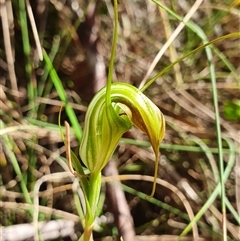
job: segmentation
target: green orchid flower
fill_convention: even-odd
[[[98,173],[104,168],[117,146],[122,135],[134,125],[147,134],[151,143],[156,156],[156,162],[155,167],[158,167],[158,157],[160,142],[162,141],[165,131],[165,123],[164,116],[156,105],[138,89],[131,85],[122,82],[112,83],[110,93],[111,99],[111,103],[107,106],[106,97],[106,87],[100,90],[94,97],[89,106],[86,114],[82,140],[80,147],[80,156],[85,166],[89,169],[90,173]],[[157,173],[155,168],[155,170],[155,180]]]

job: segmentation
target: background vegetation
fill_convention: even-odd
[[[102,200],[94,236],[95,240],[118,240],[121,235],[128,241],[129,232],[136,234],[135,240],[170,240],[175,240],[182,234],[185,240],[240,240],[240,134],[239,130],[240,120],[240,43],[239,39],[240,23],[239,1],[170,1],[124,0],[119,2],[119,34],[113,81],[121,81],[142,87],[152,77],[187,53],[207,42],[232,33],[239,33],[215,43],[207,49],[201,49],[173,66],[144,91],[164,114],[167,122],[166,134],[160,149],[161,153],[158,185],[155,197],[147,201],[145,197],[151,192],[154,158],[147,137],[134,128],[125,135],[111,161],[111,166],[104,170],[103,176],[108,176],[113,173],[122,175],[121,189],[126,194],[114,200],[113,194],[117,189],[107,185],[109,179],[105,178],[103,183]],[[7,240],[7,232],[15,235],[12,240],[24,240],[24,233],[16,235],[17,225],[31,223],[41,228],[42,221],[62,220],[64,222],[52,222],[54,230],[61,230],[54,236],[53,232],[41,231],[45,234],[38,236],[42,240],[77,240],[81,232],[81,191],[77,181],[74,181],[65,161],[65,150],[58,126],[58,113],[63,102],[66,106],[61,118],[71,123],[71,147],[77,155],[87,106],[95,92],[105,84],[111,50],[113,27],[113,7],[110,0],[101,1],[63,0],[39,1],[7,0],[1,2],[0,57],[0,171],[0,240]],[[181,27],[181,21],[188,13],[191,19],[174,37],[175,32]],[[165,50],[165,44],[172,37],[174,41]],[[194,215],[198,225],[189,224]],[[124,231],[125,224],[130,222],[129,231]],[[11,233],[6,227],[13,227]]]

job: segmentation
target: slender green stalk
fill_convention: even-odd
[[[232,140],[227,137],[222,136],[224,137],[223,138],[227,143],[231,152],[229,154],[228,162],[235,162],[237,153],[232,152],[236,149],[235,143]],[[232,205],[229,201],[227,197],[225,197],[225,202],[228,209],[232,214],[236,221],[237,221],[238,225],[240,225],[240,214],[236,212],[236,210],[234,209]]]
[[[26,62],[25,65],[25,71],[27,76],[28,82],[28,98],[29,102],[30,112],[33,117],[36,113],[35,108],[35,99],[37,91],[36,87],[36,83],[34,79],[31,75],[32,71],[32,65],[30,59],[30,49],[31,51],[30,44],[28,31],[27,16],[26,9],[25,0],[19,0],[19,12],[21,29],[23,46],[23,50],[25,57]]]
[[[84,232],[82,238],[80,238],[81,240],[86,241],[90,240],[90,239],[92,235],[92,230],[94,226],[94,222],[97,214],[97,208],[99,200],[100,195],[101,183],[101,170],[99,170],[99,171],[91,173],[90,172],[89,183],[89,189],[84,193],[88,194],[86,198],[86,202],[90,204],[89,205],[90,210],[87,208],[86,218],[85,223],[85,227]],[[107,80],[106,95],[105,93],[106,99],[106,109],[107,107],[108,109],[111,104],[111,89],[112,79],[116,49],[117,44],[118,28],[118,9],[117,0],[114,0],[114,30],[112,47],[110,59],[108,76]]]
[[[33,147],[33,145],[30,145],[30,148],[28,149],[28,153],[29,167],[34,169],[36,166],[37,162],[37,158],[36,151]],[[27,173],[27,178],[26,183],[27,181],[30,185],[29,187],[30,189],[31,190],[32,190],[36,181],[36,175],[32,174],[32,172],[30,171],[28,172]],[[33,144],[37,143],[37,135],[33,135],[30,141],[31,141],[31,144]]]
[[[114,63],[116,51],[117,44],[118,32],[118,5],[117,0],[114,0],[114,24],[113,39],[111,53],[109,67],[109,69],[107,81],[106,98],[106,102],[108,107],[111,103],[111,95],[110,97],[111,86],[113,74]]]
[[[82,136],[82,130],[76,115],[71,107],[68,103],[67,96],[60,79],[59,78],[46,52],[43,49],[43,56],[51,78],[56,89],[62,102],[64,103],[66,110],[67,113],[75,132],[75,134],[78,140],[80,141]]]
[[[28,89],[27,94],[28,92],[29,110],[30,116],[34,118],[36,117],[36,109],[35,100],[37,93],[36,83],[35,79],[32,75],[33,70],[32,68],[32,64],[30,58],[30,52],[31,50],[28,31],[27,13],[26,9],[25,0],[19,0],[19,13],[21,29],[22,36],[23,50],[25,57],[25,73],[27,77],[28,82],[27,87]],[[34,149],[30,149],[29,151],[28,149],[28,154],[29,166],[34,167],[35,167],[37,160],[37,158],[36,153]],[[36,178],[31,172],[29,172],[23,175],[26,182],[33,182],[37,179]],[[37,138],[33,137],[32,141],[35,142]]]
[[[54,66],[57,70],[60,64],[60,61],[56,61],[56,59],[62,59],[66,51],[69,46],[69,44],[72,40],[72,36],[68,28],[62,28],[58,35],[54,36],[53,41],[53,45],[52,43],[51,49],[48,55],[51,62],[55,62]],[[41,96],[45,96],[49,94],[52,88],[52,82],[46,82],[47,79],[49,75],[49,71],[47,66],[44,66],[44,72],[40,79],[40,81],[38,85],[38,95]],[[41,104],[39,108],[38,109],[38,114],[40,117],[45,108],[45,104]],[[82,21],[82,19],[78,18],[75,23],[73,27],[75,29],[77,29]],[[61,43],[65,42],[64,43],[64,44]]]
[[[213,59],[211,50],[207,47],[206,51],[209,63],[210,73],[211,78],[212,90],[213,101],[215,112],[215,121],[217,136],[218,148],[218,152],[219,150],[218,157],[220,170],[220,174],[221,194],[221,199],[222,213],[223,221],[222,219],[223,227],[223,239],[226,241],[227,239],[227,234],[226,213],[226,209],[225,198],[226,194],[225,187],[225,183],[223,179],[224,169],[224,164],[222,148],[222,136],[221,131],[220,120],[219,115],[220,117],[218,102],[218,94],[216,84],[215,68],[213,63]]]
[[[7,136],[9,135],[1,135],[5,143],[7,148],[8,148],[8,152],[9,158],[11,162],[15,172],[17,174],[18,178],[20,181],[20,186],[22,190],[23,195],[25,199],[28,204],[32,204],[32,201],[30,197],[29,192],[27,188],[26,182],[24,180],[21,169],[20,170],[19,164],[15,155],[13,151],[13,146],[9,137]],[[0,126],[4,128],[4,124],[1,120],[0,122]],[[31,215],[32,214],[32,210],[30,210]]]
[[[240,227],[240,217],[239,213],[235,210],[228,198],[226,196],[225,202],[228,209],[232,214],[235,219],[237,223],[237,225],[239,225]]]
[[[47,95],[50,91],[52,85],[50,84],[48,84],[46,88],[45,84],[46,86],[46,81],[49,74],[49,71],[47,66],[44,66],[44,71],[42,77],[41,75],[40,81],[38,85],[38,94],[39,96],[43,96]],[[61,42],[61,37],[59,36],[55,36],[54,39],[52,46],[52,47],[49,54],[48,55],[51,62],[53,63],[54,58],[55,58],[57,53],[58,53]]]
[[[90,187],[89,194],[88,198],[90,207],[91,207],[92,215],[93,220],[89,220],[93,222],[95,222],[94,221],[96,217],[97,208],[100,194],[101,184],[101,172],[96,172],[98,173],[91,173],[89,179],[89,183]]]
[[[126,192],[130,193],[130,194],[138,197],[144,200],[147,200],[148,202],[153,204],[167,211],[188,221],[189,221],[189,217],[187,214],[176,208],[171,206],[170,205],[155,198],[147,199],[147,195],[144,193],[134,189],[124,184],[121,184],[122,189]],[[200,221],[198,223],[199,226],[210,233],[213,233],[215,236],[222,237],[221,235],[213,230],[209,229],[209,227],[204,223]]]
[[[93,228],[94,228],[94,223],[96,218],[97,212],[98,214],[97,209],[99,201],[101,186],[101,172],[96,172],[98,173],[91,173],[89,177],[89,186],[88,190],[83,190],[84,192],[85,199],[86,203],[86,211],[83,236],[81,236],[79,240],[83,241],[87,241],[91,240]],[[83,188],[84,189],[84,185]]]
[[[162,143],[161,145],[161,149],[172,150],[184,151],[189,152],[195,152],[214,153],[218,154],[218,148],[211,148],[203,149],[203,147],[201,145],[200,147],[194,146],[180,145],[174,144],[170,144]],[[144,147],[150,147],[151,145],[151,143],[147,141],[142,141],[130,139],[125,138],[121,138],[121,142],[127,144],[129,144]],[[224,150],[222,150],[224,154],[228,154],[233,153],[240,154],[240,151],[236,150],[222,149]]]
[[[219,180],[219,173],[217,169],[217,166],[213,155],[209,150],[208,152],[209,147],[199,138],[194,136],[192,136],[191,135],[190,140],[195,142],[196,143],[200,146],[204,153],[207,157],[212,170],[211,170],[213,174],[215,182],[217,183]],[[219,154],[219,151],[217,148],[218,152]]]
[[[155,198],[147,199],[148,195],[147,194],[134,189],[133,188],[128,186],[124,184],[121,184],[122,189],[126,192],[138,197],[144,200],[147,200],[148,202],[153,204],[176,215],[177,216],[181,217],[186,220],[189,221],[189,217],[187,214],[176,208],[171,206],[170,205]]]
[[[184,59],[193,54],[206,47],[210,45],[218,42],[228,38],[234,37],[238,37],[240,36],[240,32],[230,33],[232,34],[222,36],[213,40],[213,41],[208,42],[206,38],[206,36],[202,29],[196,24],[190,20],[189,21],[184,23],[184,24],[201,38],[205,44],[204,45],[199,47],[180,58],[165,68],[148,81],[141,89],[141,91],[144,91],[152,84],[161,76],[168,71],[176,64],[180,62]],[[183,21],[183,18],[178,15],[159,1],[156,0],[152,0],[156,5],[162,8],[175,18],[180,21]]]
[[[169,65],[150,79],[149,80],[140,90],[143,92],[144,91],[148,88],[149,88],[151,84],[152,84],[161,76],[170,70],[175,65],[185,59],[191,55],[192,55],[205,48],[210,45],[217,43],[229,38],[240,37],[240,32],[236,32],[234,33],[228,34],[215,39],[202,45],[197,48],[193,50],[181,57],[180,58]]]
[[[187,226],[184,230],[179,237],[180,238],[185,236],[191,229],[193,223],[197,222],[212,204],[215,200],[217,196],[221,193],[221,182],[219,182],[209,198],[203,206],[195,216],[194,218]],[[225,182],[230,174],[232,169],[233,169],[235,161],[234,158],[232,158],[228,160],[227,167],[226,167],[222,178],[222,182]]]

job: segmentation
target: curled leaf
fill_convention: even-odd
[[[106,88],[101,89],[95,96],[89,106],[86,115],[82,141],[80,147],[80,157],[91,173],[100,172],[107,163],[114,151],[123,133],[129,130],[133,124],[142,131],[146,133],[149,138],[156,156],[155,182],[157,177],[158,155],[160,143],[163,138],[165,131],[165,121],[163,115],[159,109],[151,100],[135,87],[125,83],[119,82],[111,84],[111,104],[107,106],[106,101]],[[155,188],[155,184],[151,196],[154,192]]]

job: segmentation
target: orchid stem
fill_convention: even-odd
[[[118,5],[117,0],[114,0],[114,25],[113,38],[112,49],[110,58],[109,69],[107,80],[106,93],[106,103],[108,107],[111,103],[111,95],[110,95],[112,79],[113,74],[114,62],[116,50],[117,45],[118,29]]]

